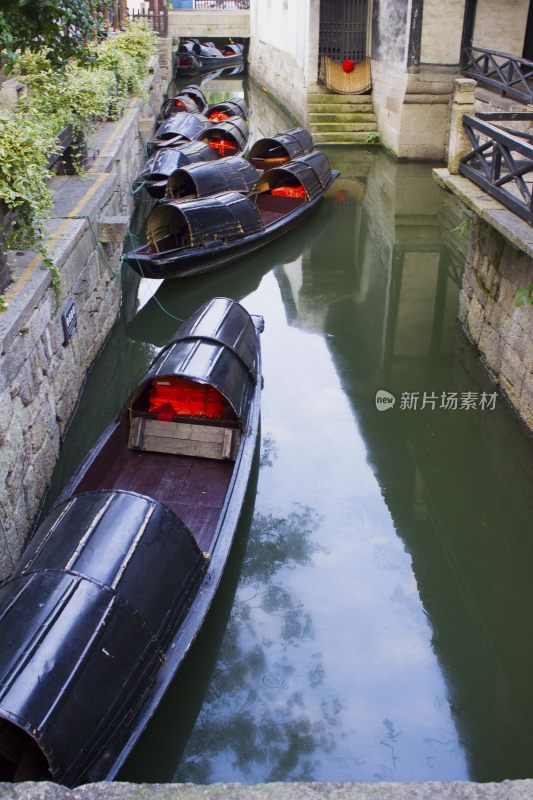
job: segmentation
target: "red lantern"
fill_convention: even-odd
[[[345,59],[342,64],[342,68],[345,73],[350,73],[354,70],[355,64],[355,62],[351,59]]]

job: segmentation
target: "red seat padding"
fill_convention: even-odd
[[[294,187],[288,186],[281,186],[275,188],[271,190],[271,194],[275,196],[300,198],[305,199],[305,190],[303,186],[298,186]]]
[[[180,378],[170,377],[151,380],[149,396],[149,411],[157,413],[159,419],[172,419],[172,415],[179,415],[215,418],[221,418],[225,410],[226,402],[222,394],[212,387],[204,384],[196,383]]]

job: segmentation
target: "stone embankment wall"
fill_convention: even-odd
[[[470,244],[460,297],[459,318],[470,337],[477,346],[493,377],[529,428],[533,433],[533,309],[527,305],[516,307],[515,302],[518,290],[529,285],[533,278],[533,255],[525,252],[476,215],[470,233]]]
[[[49,234],[48,251],[60,277],[59,287],[53,288],[51,272],[43,268],[40,257],[32,253],[9,253],[14,279],[6,294],[9,309],[0,315],[0,579],[7,575],[20,554],[42,501],[58,458],[61,437],[76,406],[80,390],[86,375],[117,317],[121,301],[120,270],[121,243],[135,199],[130,195],[131,184],[144,159],[144,145],[138,131],[150,129],[161,102],[161,75],[157,56],[153,61],[145,99],[132,98],[121,121],[100,124],[91,140],[92,153],[84,181],[77,176],[55,177],[52,181],[54,204],[47,226]],[[65,343],[62,315],[70,301],[74,302],[77,318],[77,327],[70,342]]]
[[[533,308],[528,305],[517,306],[516,301],[519,290],[527,287],[533,280],[533,228],[466,178],[459,175],[459,163],[462,156],[471,150],[471,145],[464,131],[462,120],[463,114],[474,114],[476,81],[458,78],[451,113],[448,168],[435,170],[434,175],[439,183],[458,197],[470,211],[470,221],[463,231],[470,241],[460,297],[459,317],[468,335],[476,345],[494,381],[500,387],[527,427],[533,433]]]

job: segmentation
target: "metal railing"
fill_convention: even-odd
[[[221,10],[248,10],[250,7],[250,0],[193,0],[193,9],[200,10],[210,10],[214,11]]]
[[[533,113],[515,114],[496,113],[483,115],[484,119],[464,114],[463,121],[465,131],[472,145],[472,150],[461,159],[459,166],[459,172],[482,188],[531,225],[533,225],[533,135],[504,127],[496,126],[490,122],[511,119],[525,119],[533,121]]]
[[[145,13],[137,12],[135,11],[131,13],[131,18],[134,20],[146,20],[153,31],[154,30],[160,37],[166,37],[168,34],[168,11],[166,7],[156,14],[149,10]]]
[[[497,89],[505,96],[511,97],[525,103],[533,103],[533,62],[512,55],[508,53],[466,46],[463,50],[461,69],[462,74],[474,79],[480,83]]]

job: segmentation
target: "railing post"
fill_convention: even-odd
[[[471,79],[460,78],[455,80],[455,88],[451,111],[449,140],[448,145],[448,169],[451,174],[459,174],[459,163],[462,157],[468,153],[472,148],[463,126],[463,118],[464,114],[474,115],[474,92],[477,82]]]

